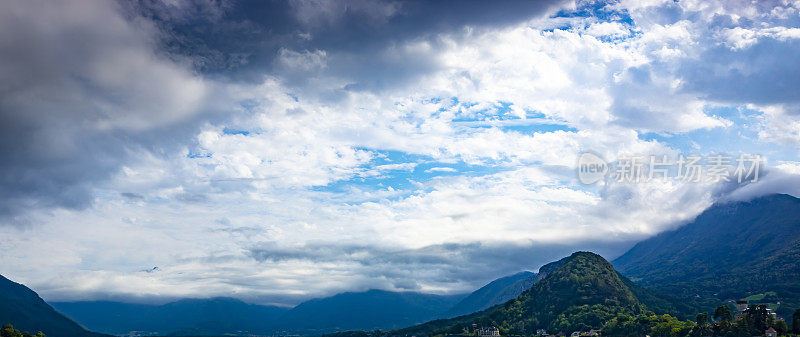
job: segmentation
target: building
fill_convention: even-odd
[[[748,308],[749,304],[750,303],[746,300],[739,300],[737,301],[736,302],[736,308],[737,312],[741,312],[740,313],[744,311]]]
[[[500,336],[499,329],[495,327],[491,326],[493,327],[481,327],[478,331],[478,337],[496,337]]]
[[[777,337],[777,333],[775,329],[771,328],[769,328],[769,329],[765,331],[765,336],[768,337]]]
[[[746,316],[747,312],[753,308],[749,306],[748,302],[746,301],[737,301],[737,312],[734,317],[734,320],[737,321],[741,319]],[[769,308],[766,309],[768,315],[772,317],[775,320],[781,320],[783,319],[778,317],[775,311]],[[742,307],[741,302],[743,302],[744,307]]]

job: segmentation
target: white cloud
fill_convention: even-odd
[[[457,172],[459,171],[454,168],[448,167],[433,167],[424,171],[428,173],[439,172]]]
[[[797,146],[800,142],[800,119],[797,118],[800,116],[800,108],[795,104],[790,104],[786,105],[775,105],[762,107],[751,105],[750,108],[762,111],[762,128],[758,134],[759,138],[767,141],[790,146]]]

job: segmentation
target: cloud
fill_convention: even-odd
[[[433,167],[424,171],[428,173],[439,172],[457,172],[459,171],[454,168],[448,167]]]
[[[113,2],[80,1],[68,4],[45,4],[40,2],[12,1],[1,4],[0,63],[0,77],[4,83],[0,93],[0,154],[4,159],[0,165],[0,188],[4,190],[0,216],[18,216],[23,209],[43,207],[85,208],[93,201],[93,184],[108,178],[125,159],[129,147],[158,146],[158,141],[147,141],[146,134],[170,127],[170,135],[179,133],[174,126],[191,119],[202,111],[208,88],[206,81],[196,75],[189,69],[165,58],[156,51],[153,40],[158,31],[150,23],[127,20]]]
[[[720,200],[747,201],[770,194],[780,193],[800,197],[800,176],[796,171],[792,173],[792,169],[784,164],[783,168],[762,170],[758,183],[748,183],[733,185],[730,192],[729,190]]]
[[[796,192],[797,133],[791,57],[796,51],[796,9],[789,5],[657,1],[595,5],[585,3],[513,2],[490,8],[480,2],[326,2],[304,1],[251,3],[193,1],[114,3],[85,1],[65,8],[33,2],[8,4],[0,16],[1,30],[0,109],[2,223],[20,226],[0,226],[0,272],[32,286],[49,300],[101,299],[156,300],[202,296],[234,296],[262,303],[292,304],[313,297],[373,288],[446,293],[470,291],[499,276],[537,267],[577,250],[594,250],[611,259],[639,239],[684,224],[718,199],[747,198],[774,192]],[[579,185],[574,171],[578,154],[588,150],[612,161],[623,155],[674,155],[687,151],[737,153],[756,146],[778,167],[770,168],[759,183],[743,185],[657,181],[645,184],[621,184],[608,179],[595,186]]]
[[[789,146],[797,146],[800,142],[800,120],[797,119],[800,114],[800,104],[781,104],[762,107],[750,106],[763,112],[762,119],[763,126],[758,135],[760,139]]]

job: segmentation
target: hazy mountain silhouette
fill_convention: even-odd
[[[270,332],[276,318],[289,309],[279,307],[249,304],[233,298],[212,298],[210,299],[185,299],[161,305],[151,305],[101,301],[83,302],[53,302],[54,307],[92,330],[112,334],[123,334],[133,331],[144,331],[164,335],[168,334],[187,335],[219,335],[229,333],[265,333]]]
[[[41,331],[48,336],[59,337],[98,337],[103,335],[91,332],[72,320],[61,314],[39,297],[37,293],[25,286],[0,276],[0,325],[9,323],[19,330],[34,333]]]

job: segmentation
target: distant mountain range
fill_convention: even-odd
[[[225,333],[248,334],[258,333],[263,334],[277,332],[315,334],[347,330],[396,329],[433,320],[475,312],[513,299],[557,266],[553,264],[540,267],[540,273],[523,272],[498,279],[468,295],[438,295],[409,292],[394,292],[379,290],[343,293],[329,297],[309,300],[291,309],[278,307],[248,304],[238,300],[225,298],[183,300],[163,305],[152,305],[102,301],[74,302],[53,302],[53,307],[94,331],[112,334],[124,334],[135,331],[168,335],[217,335]]]
[[[279,331],[289,333],[311,334],[354,329],[394,329],[439,318],[465,295],[445,296],[407,292],[402,293],[376,290],[364,292],[339,294],[334,296],[306,301],[291,309],[272,306],[252,305],[232,298],[188,299],[160,305],[153,305],[98,301],[86,302],[53,302],[54,307],[95,331],[112,334],[124,334],[135,331],[165,335],[190,335],[255,334],[269,334]]]
[[[590,253],[578,253],[541,267],[538,273],[524,272],[497,279],[468,295],[443,296],[410,292],[369,291],[343,294],[307,301],[292,309],[249,304],[230,298],[183,300],[163,305],[148,305],[111,302],[71,302],[53,303],[54,308],[94,331],[117,334],[139,331],[168,335],[201,335],[286,333],[313,334],[347,330],[395,329],[430,321],[426,323],[396,331],[418,335],[459,332],[466,323],[494,324],[511,333],[531,332],[532,327],[546,328],[551,331],[574,330],[597,326],[600,321],[619,313],[635,313],[647,309],[660,313],[669,313],[685,320],[700,311],[707,311],[727,300],[748,297],[753,300],[767,302],[784,317],[800,304],[800,199],[785,195],[772,195],[750,201],[715,204],[686,225],[643,241],[612,262],[619,272],[600,256]],[[28,288],[0,277],[0,323],[12,323],[22,330],[33,332],[40,330],[53,337],[92,337],[97,336],[57,312]]]
[[[13,323],[14,327],[22,331],[33,333],[40,331],[48,336],[67,337],[102,337],[103,335],[90,332],[72,320],[57,312],[33,291],[22,284],[16,283],[0,275],[0,324]]]
[[[366,292],[354,293],[345,293],[325,298],[311,300],[300,304],[281,317],[277,326],[279,330],[299,332],[311,334],[325,332],[360,329],[366,330],[399,328],[428,321],[433,319],[442,317],[443,313],[464,297],[465,295],[445,296],[407,292],[393,292],[378,290],[371,290]]]
[[[695,302],[694,310],[705,309],[725,299],[738,299],[759,293],[776,292],[778,297],[784,304],[778,313],[787,316],[790,309],[800,307],[800,199],[787,195],[770,195],[745,202],[717,203],[702,213],[693,221],[675,230],[662,233],[637,244],[629,251],[612,262],[616,268],[639,284],[672,294],[683,301],[690,300]]]
[[[99,301],[87,302],[54,302],[53,306],[59,311],[68,315],[92,330],[110,334],[126,334],[132,331],[138,331],[163,335],[221,335],[229,333],[245,334],[271,332],[275,319],[289,309],[273,306],[266,306],[250,304],[231,298],[211,298],[209,299],[187,299],[160,305],[133,304],[127,303]]]

